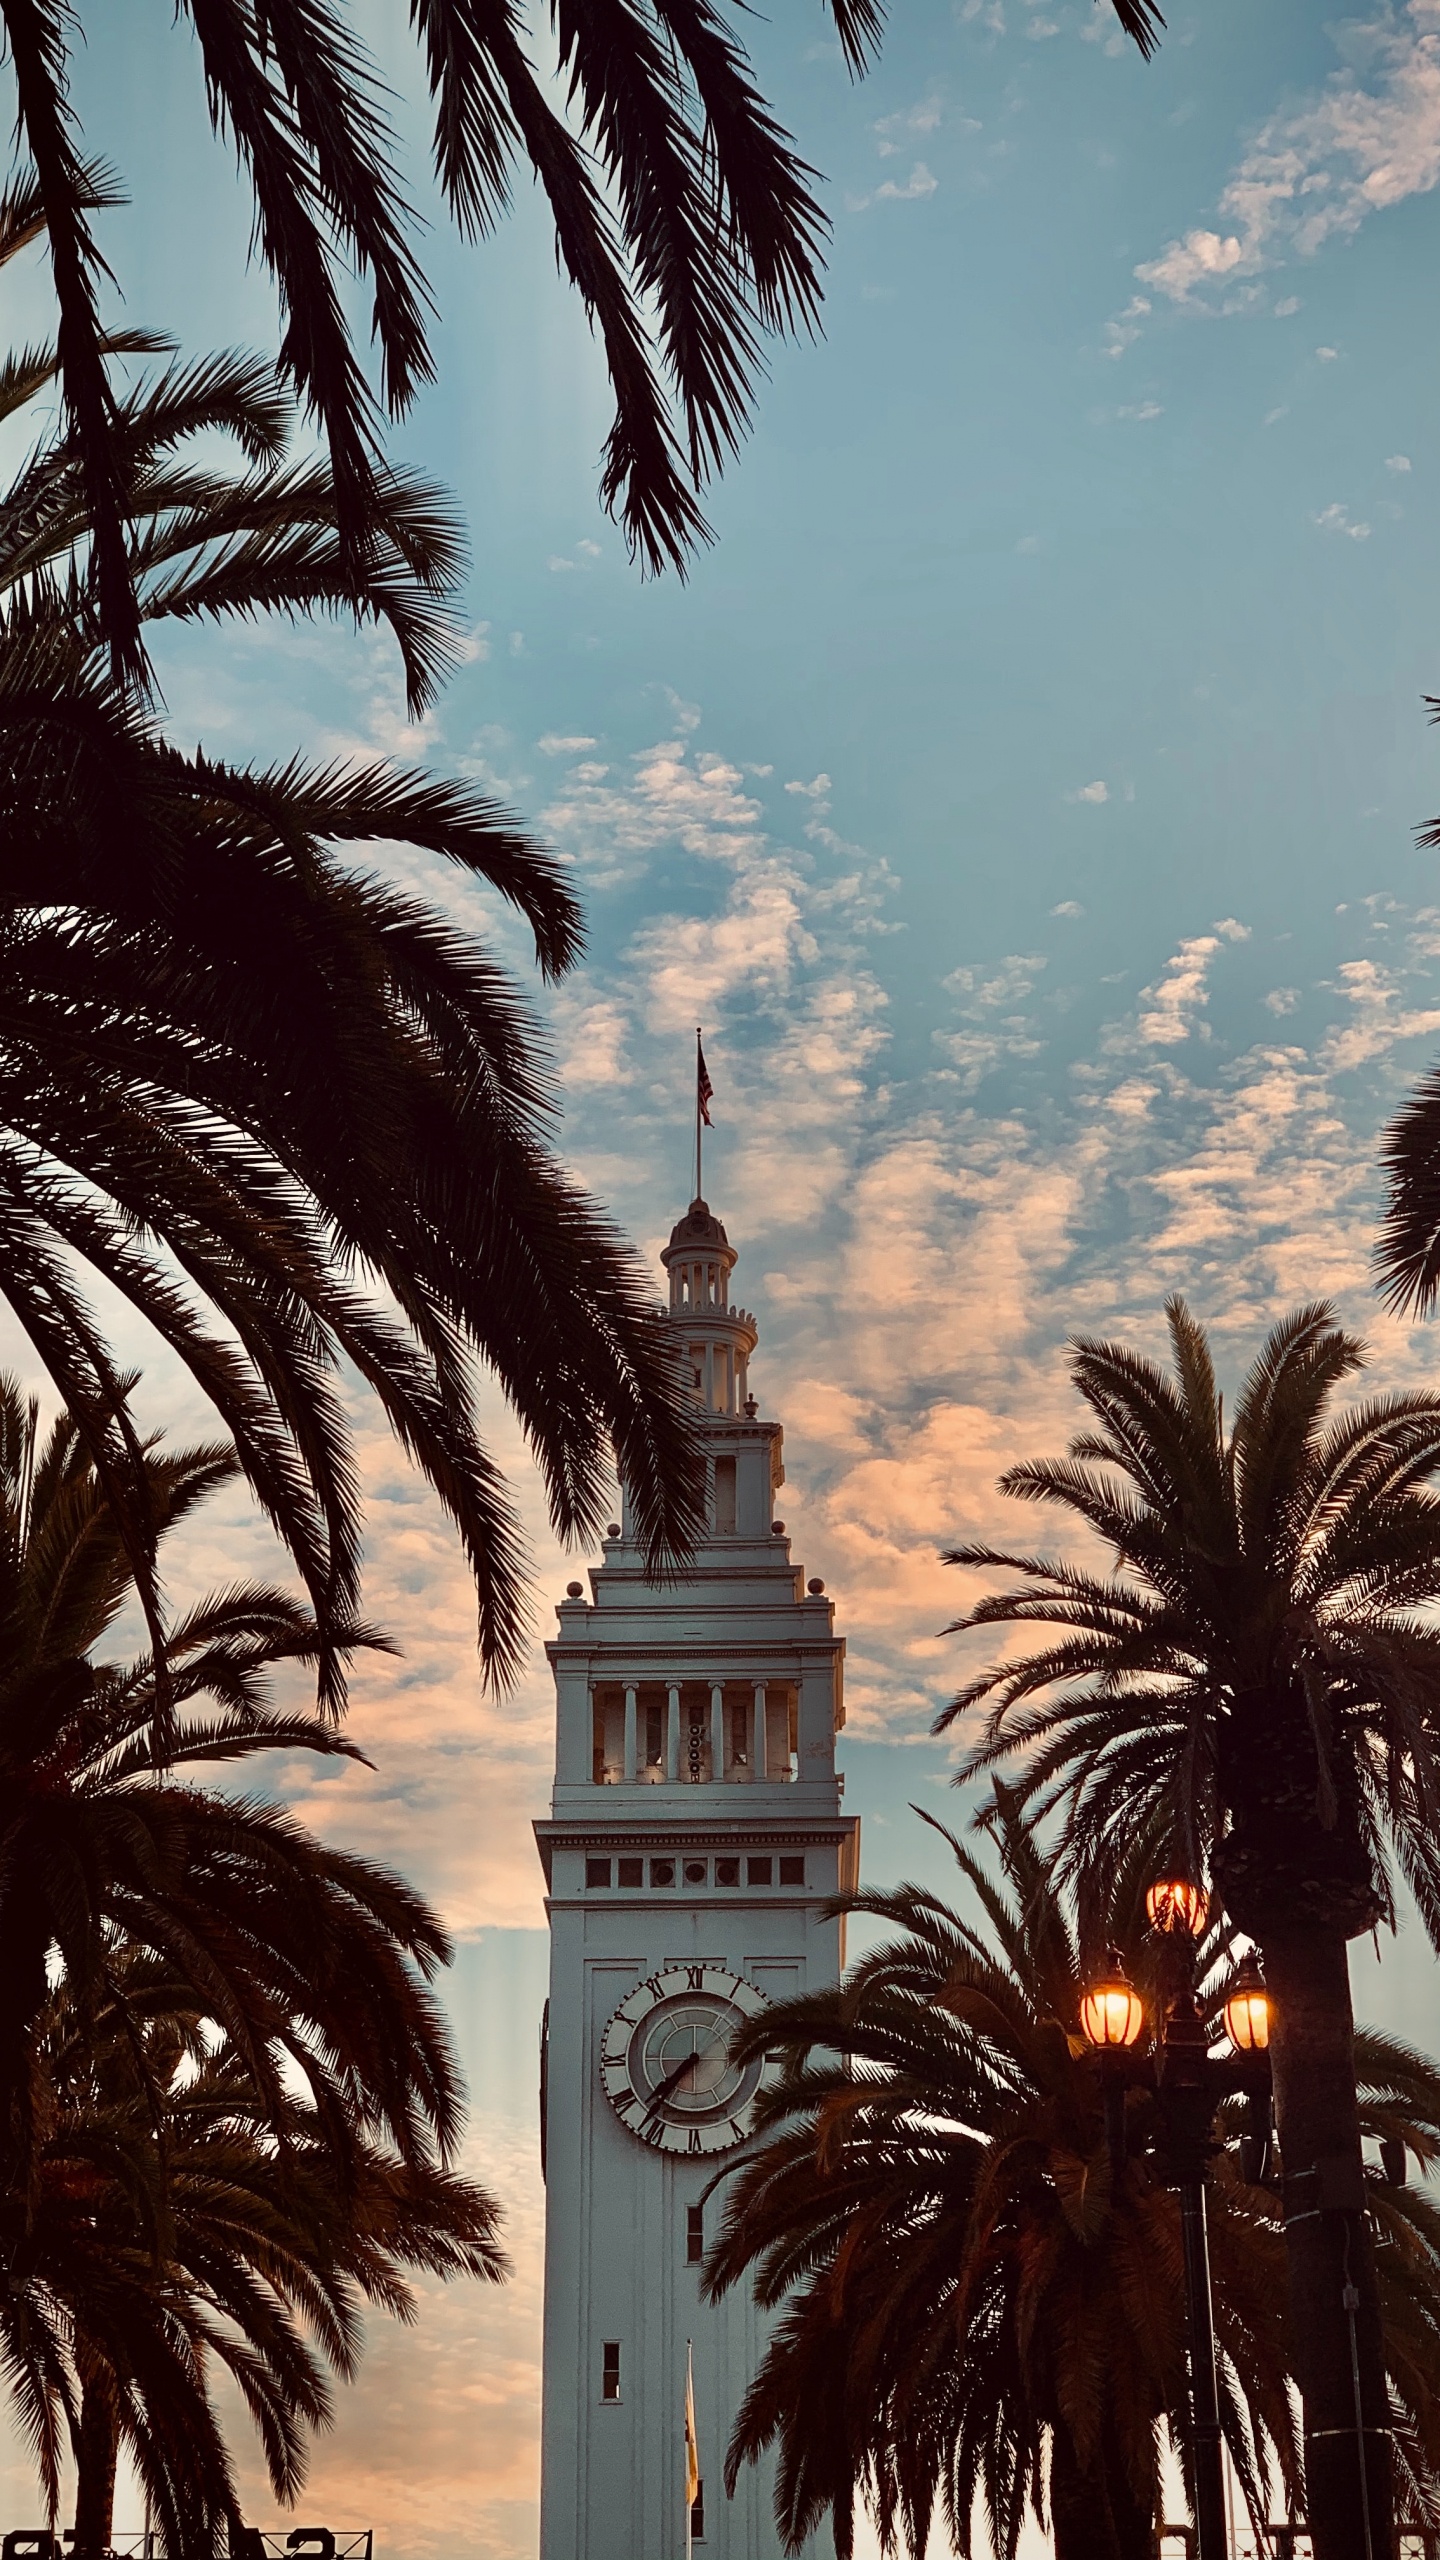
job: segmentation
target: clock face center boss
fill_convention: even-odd
[[[737,2064],[730,2050],[738,2028],[769,2005],[750,1984],[717,1964],[673,1965],[644,1980],[618,2005],[608,2023],[601,2050],[601,2075],[605,2091],[622,2124],[647,2147],[692,2156],[714,2155],[746,2139],[754,2123],[754,2103],[766,2072],[760,2062]]]

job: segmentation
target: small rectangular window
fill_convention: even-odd
[[[618,1860],[618,1883],[621,1888],[631,1888],[640,1887],[643,1883],[643,1859],[636,1857],[627,1858],[623,1857]]]
[[[773,1863],[770,1857],[759,1857],[751,1856],[747,1863],[747,1881],[752,1886],[762,1885],[767,1886],[771,1884],[773,1879]]]
[[[687,2207],[686,2248],[687,2263],[693,2265],[702,2264],[704,2256],[704,2239],[703,2206],[694,2205]]]
[[[586,1862],[585,1882],[587,1888],[608,1888],[611,1883],[611,1862],[609,1858],[587,1857]]]
[[[715,1462],[715,1529],[717,1534],[734,1534],[736,1529],[736,1460],[732,1457],[718,1457]]]
[[[705,2539],[704,2484],[703,2478],[698,2480],[695,2497],[691,2505],[691,2539],[696,2541]]]
[[[620,2342],[604,2342],[602,2349],[602,2385],[601,2396],[603,2402],[619,2402],[621,2397]]]
[[[715,1868],[715,1880],[718,1887],[737,1887],[740,1881],[740,1863],[738,1858],[717,1858]]]
[[[803,1886],[805,1882],[805,1864],[803,1856],[781,1856],[779,1863],[779,1881],[781,1885],[796,1885]]]

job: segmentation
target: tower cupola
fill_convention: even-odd
[[[672,1231],[669,1245],[660,1258],[669,1275],[671,1313],[690,1307],[727,1307],[729,1276],[739,1256],[729,1244],[724,1227],[702,1198],[696,1198]]]
[[[692,1393],[707,1414],[722,1417],[744,1413],[748,1396],[748,1362],[758,1343],[758,1326],[749,1311],[730,1305],[729,1284],[738,1256],[729,1243],[724,1226],[698,1195],[675,1226],[661,1259],[669,1278],[669,1314],[672,1322],[684,1329]]]

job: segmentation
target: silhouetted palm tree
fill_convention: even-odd
[[[699,1519],[699,1469],[648,1277],[551,1155],[552,1083],[520,991],[484,948],[433,907],[349,868],[346,848],[397,837],[454,863],[520,909],[547,977],[567,969],[580,949],[579,910],[560,866],[477,794],[382,765],[256,772],[178,753],[99,661],[97,571],[77,444],[69,435],[39,448],[0,503],[0,798],[6,810],[6,866],[0,888],[0,1283],[79,1425],[104,1480],[158,1645],[161,1627],[136,1435],[80,1274],[87,1265],[137,1304],[219,1409],[255,1490],[303,1572],[321,1628],[320,1692],[340,1702],[338,1626],[356,1603],[360,1515],[337,1368],[347,1360],[372,1389],[458,1526],[479,1587],[481,1656],[492,1674],[513,1667],[523,1632],[523,1548],[512,1503],[480,1434],[476,1379],[487,1368],[504,1387],[544,1471],[558,1531],[593,1533],[609,1511],[612,1445],[633,1488],[639,1529],[656,1559],[683,1550]],[[329,468],[284,464],[285,407],[264,369],[227,357],[141,385],[117,412],[135,572],[146,617],[349,608],[387,618],[400,640],[414,699],[425,699],[453,641],[454,528],[429,484],[390,475],[363,582],[348,580]],[[188,440],[220,426],[255,460],[238,478],[184,451]],[[1,415],[54,369],[44,348],[20,355],[0,382]],[[0,201],[0,265],[40,217],[23,193]]]
[[[459,524],[443,491],[418,475],[376,470],[373,533],[358,574],[343,562],[333,475],[325,460],[291,461],[294,404],[268,362],[232,353],[166,368],[114,396],[116,462],[124,497],[129,568],[141,620],[325,611],[388,623],[402,650],[412,716],[428,705],[461,643],[453,607],[465,554]],[[98,555],[93,543],[83,451],[74,433],[63,426],[42,436],[0,500],[0,615],[44,607],[83,648],[102,642]],[[57,349],[41,343],[16,351],[0,365],[0,421],[21,420],[61,370]],[[34,181],[0,192],[0,270],[44,232],[44,207]],[[106,360],[175,354],[168,341],[140,330],[106,338]],[[217,457],[217,433],[239,447],[241,469]],[[98,180],[91,201],[117,200]]]
[[[94,1658],[133,1589],[122,1539],[72,1419],[63,1415],[43,1440],[13,1381],[0,1379],[0,2181],[25,2193],[43,2126],[45,2091],[39,2027],[56,1973],[82,2019],[124,1998],[116,1963],[140,1950],[171,1969],[233,2048],[262,2102],[282,2120],[289,2090],[307,2089],[336,2151],[368,2125],[411,2160],[454,2142],[460,2102],[447,2030],[428,1983],[449,1953],[445,1933],[418,1894],[381,1868],[318,1842],[287,1814],[261,1803],[204,1789],[177,1776],[282,1750],[361,1756],[325,1721],[278,1706],[270,1694],[275,1672],[314,1663],[321,1642],[312,1618],[286,1592],[241,1583],[195,1605],[169,1633],[163,1708],[154,1655],[117,1663]],[[161,1536],[236,1469],[225,1449],[143,1452],[151,1516]],[[379,1644],[374,1632],[354,1622],[343,1633],[348,1646]]]
[[[935,2518],[962,2556],[980,2546],[1013,2560],[1028,2512],[1053,2532],[1057,2560],[1149,2560],[1159,2513],[1159,2454],[1167,2427],[1188,2463],[1182,2253],[1177,2204],[1141,2156],[1156,2127],[1155,2100],[1137,2090],[1128,2098],[1128,2160],[1113,2179],[1100,2077],[1079,2027],[1085,1956],[1052,1869],[1002,1791],[987,1818],[1000,1854],[998,1872],[947,1833],[971,1901],[965,1911],[914,1885],[856,1896],[843,1907],[886,1923],[892,1933],[839,1986],[756,2019],[742,2048],[784,2066],[761,2101],[761,2146],[727,2180],[728,2206],[704,2279],[712,2294],[747,2279],[779,2317],[737,2422],[726,2473],[778,2445],[778,2518],[789,2549],[826,2524],[848,2560],[857,2498],[870,2503],[886,2546],[923,2553]],[[1273,2483],[1299,2495],[1279,2199],[1239,2175],[1237,2111],[1226,2108],[1210,2200],[1223,2428],[1253,2513]],[[1418,2482],[1440,2478],[1440,2214],[1426,2193],[1375,2182],[1366,2191],[1382,2237],[1392,2376],[1405,2417],[1407,2462]],[[1389,2038],[1360,2038],[1366,2134],[1404,2141],[1422,2164],[1440,2159],[1440,2071]],[[1144,1862],[1131,1860],[1101,1915],[1158,2015],[1163,1952],[1143,1923]],[[1232,1979],[1220,1930],[1201,1952],[1202,2005],[1213,2016]]]
[[[507,206],[517,161],[539,180],[555,227],[557,257],[602,341],[616,405],[600,490],[646,565],[679,564],[707,531],[697,496],[746,428],[766,334],[816,327],[825,225],[805,166],[759,93],[733,23],[713,0],[658,0],[624,9],[558,0],[528,28],[519,11],[470,0],[412,0],[409,13],[435,107],[435,171],[455,220],[470,237],[488,232]],[[257,247],[277,286],[285,323],[281,366],[322,424],[334,469],[348,559],[361,564],[375,503],[379,410],[356,355],[341,288],[345,265],[369,281],[385,409],[399,415],[431,376],[430,309],[376,74],[340,0],[183,0],[203,64],[212,124],[230,140],[255,197]],[[85,10],[73,0],[0,0],[14,83],[18,130],[48,218],[67,412],[84,456],[104,616],[121,671],[142,665],[125,559],[123,475],[98,305],[104,264],[88,216],[94,196],[69,95],[69,52]],[[851,73],[863,70],[881,35],[881,0],[830,0],[830,12]],[[1121,23],[1147,52],[1162,21],[1153,0],[1113,0]],[[533,56],[554,47],[555,81],[537,78]]]
[[[10,2281],[0,2301],[0,2325],[9,2373],[53,2516],[65,2439],[76,2467],[76,2553],[101,2554],[111,2541],[117,2453],[132,2454],[167,2549],[201,2553],[238,2517],[234,2477],[212,2376],[228,2374],[258,2429],[275,2495],[289,2502],[303,2482],[308,2438],[334,2411],[325,2371],[352,2379],[362,2350],[364,2301],[408,2321],[417,2309],[407,2271],[498,2280],[506,2272],[492,2199],[424,2153],[406,2159],[359,2124],[338,2151],[313,2103],[292,2091],[263,2101],[231,2045],[219,2044],[192,1990],[162,1962],[129,1955],[115,1965],[121,1998],[86,2010],[63,1989],[48,2002],[39,2040],[46,2090],[46,2130],[31,2188],[0,2201]]]
[[[1360,2142],[1346,1941],[1394,1910],[1393,1860],[1440,1944],[1440,1633],[1428,1607],[1440,1593],[1440,1399],[1417,1394],[1377,1398],[1335,1414],[1335,1391],[1364,1364],[1362,1348],[1320,1305],[1303,1308],[1273,1329],[1242,1387],[1228,1431],[1204,1332],[1177,1299],[1168,1305],[1173,1374],[1115,1343],[1079,1341],[1071,1372],[1093,1418],[1063,1460],[1026,1462],[1001,1479],[1005,1493],[1068,1511],[1115,1559],[1113,1573],[973,1543],[946,1560],[1021,1577],[965,1614],[953,1632],[996,1626],[1040,1629],[1043,1649],[991,1664],[970,1681],[939,1721],[943,1727],[990,1701],[986,1731],[960,1774],[1023,1756],[1022,1791],[1032,1807],[1060,1809],[1071,1869],[1101,1876],[1136,1849],[1198,1878],[1207,1864],[1234,1925],[1260,1944],[1275,2005],[1273,2072],[1290,2207],[1287,2236],[1296,2364],[1308,2435],[1308,2499],[1319,2560],[1360,2551],[1364,2491],[1375,2549],[1387,2549],[1391,2501],[1380,2296],[1359,2184]],[[1359,2364],[1366,2431],[1364,2475],[1356,2463],[1354,2358]]]

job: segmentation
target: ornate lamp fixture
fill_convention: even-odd
[[[1203,1937],[1209,1918],[1208,1898],[1202,1887],[1184,1878],[1159,1879],[1149,1887],[1146,1898],[1147,1916],[1153,1929],[1162,1935],[1173,1936],[1184,1935],[1196,1940]]]
[[[1226,2032],[1235,2053],[1243,2055],[1263,2052],[1268,2048],[1270,2031],[1270,2002],[1256,1957],[1253,1953],[1241,1961],[1230,1996],[1223,2007]]]
[[[1209,2259],[1206,2195],[1217,2105],[1225,2095],[1245,2094],[1250,2118],[1241,2143],[1242,2174],[1256,2182],[1266,2175],[1270,2148],[1269,2043],[1270,2004],[1257,1961],[1249,1956],[1238,1969],[1223,2015],[1232,2055],[1211,2056],[1209,2026],[1193,1992],[1198,1946],[1209,1921],[1204,1889],[1182,1877],[1157,1879],[1146,1896],[1147,1917],[1165,1947],[1157,1949],[1164,2027],[1144,2052],[1134,2052],[1146,2021],[1144,2007],[1116,1949],[1110,1951],[1105,1971],[1082,1995],[1080,2010],[1085,2039],[1096,2052],[1114,2177],[1121,2178],[1128,2151],[1127,2090],[1146,2090],[1154,2101],[1149,2156],[1162,2177],[1180,2196],[1189,2353],[1196,2560],[1223,2560],[1228,2549]]]
[[[1128,1979],[1117,1949],[1110,1949],[1103,1977],[1086,1991],[1081,2002],[1081,2025],[1088,2043],[1099,2051],[1129,2048],[1137,2042],[1146,2021],[1142,1999]]]

